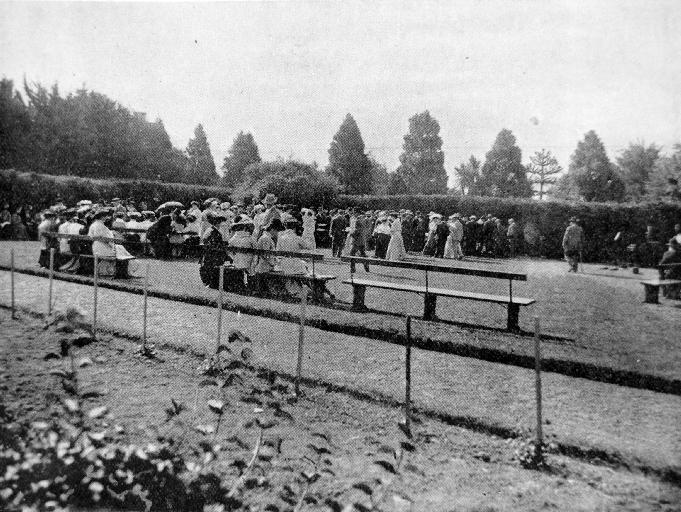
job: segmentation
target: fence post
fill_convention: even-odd
[[[10,251],[10,266],[11,288],[11,318],[14,319],[16,318],[15,313],[15,298],[14,275],[14,250],[13,247]]]
[[[298,350],[297,365],[295,385],[295,395],[300,396],[300,383],[302,370],[303,356],[304,331],[305,325],[305,314],[307,299],[307,291],[305,287],[302,287],[300,307]]]
[[[49,265],[49,281],[48,304],[48,315],[51,315],[52,311],[52,301],[53,285],[54,263],[55,248],[50,248]]]
[[[541,372],[540,331],[539,317],[534,317],[535,343],[535,378],[536,400],[536,410],[537,428],[536,451],[535,456],[537,460],[541,460],[542,456],[543,444],[542,419],[542,395]]]
[[[406,353],[405,376],[406,380],[405,399],[405,424],[407,436],[411,438],[411,402],[410,398],[411,390],[411,316],[407,316],[406,325]]]
[[[224,278],[224,274],[225,266],[221,265],[219,268],[219,279],[218,300],[217,323],[216,346],[215,353],[217,358],[219,358],[219,350],[221,342],[222,320],[223,298]]]
[[[97,255],[94,255],[93,262],[93,313],[92,332],[92,336],[96,341],[97,323],[97,319],[98,279],[98,259]]]
[[[147,347],[146,346],[147,334],[147,313],[148,291],[148,287],[149,269],[150,265],[148,261],[147,263],[145,273],[144,285],[143,290],[143,319],[142,342],[143,348]]]

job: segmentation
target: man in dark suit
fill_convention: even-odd
[[[350,225],[351,229],[349,235],[351,238],[351,245],[350,256],[358,255],[362,257],[367,257],[366,252],[366,225],[367,221],[362,214],[358,212],[356,208],[352,210],[354,219],[351,219]],[[370,272],[368,263],[364,263],[365,272]],[[351,262],[351,272],[355,273],[355,266],[354,262]]]
[[[331,246],[332,250],[332,256],[336,257],[340,257],[344,246],[347,234],[346,229],[348,225],[345,216],[341,210],[335,212],[331,220],[330,227],[331,238],[332,242]]]

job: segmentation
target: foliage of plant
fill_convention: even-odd
[[[681,203],[665,202],[630,204],[554,201],[537,201],[525,199],[440,195],[403,195],[399,196],[339,196],[335,204],[338,207],[356,206],[362,210],[391,210],[408,209],[427,213],[432,210],[447,215],[459,212],[465,215],[490,213],[504,220],[514,218],[523,226],[531,221],[537,227],[539,234],[543,239],[541,255],[552,258],[563,257],[562,238],[570,217],[577,216],[584,228],[586,239],[584,258],[588,261],[608,261],[613,239],[618,231],[624,230],[636,241],[644,242],[647,223],[656,226],[663,242],[673,235],[674,224],[681,221]]]
[[[60,175],[71,175],[98,178],[141,179],[175,182],[193,182],[195,176],[187,171],[187,157],[181,150],[174,148],[161,120],[147,121],[144,113],[132,111],[104,95],[84,88],[62,97],[56,84],[49,89],[39,84],[24,83],[24,100],[9,80],[3,79],[1,84],[0,117],[8,129],[6,143],[8,147],[2,162],[2,168],[15,168],[20,170]]]
[[[199,185],[213,185],[217,184],[219,178],[204,128],[201,124],[198,124],[194,131],[194,137],[189,140],[186,150],[187,158],[187,168],[186,172],[187,176],[187,182]]]
[[[461,164],[454,169],[458,180],[458,185],[462,195],[469,195],[477,189],[481,174],[480,174],[481,162],[474,156],[472,154],[468,161]]]
[[[473,188],[474,194],[498,197],[530,197],[533,193],[526,175],[526,169],[522,163],[522,152],[516,144],[516,138],[509,129],[502,129],[497,136],[492,148],[488,151],[480,172],[480,177]]]
[[[616,166],[611,163],[607,155],[603,144],[594,130],[585,133],[584,140],[580,141],[571,157],[571,162],[567,174],[560,179],[574,182],[580,197],[587,201],[622,201],[625,194],[625,186],[617,171]]]
[[[557,182],[557,175],[561,173],[562,169],[554,155],[549,151],[542,149],[530,157],[530,163],[527,168],[527,171],[530,176],[530,182],[539,186],[535,193],[540,201],[542,200],[551,187]]]
[[[409,132],[404,136],[403,151],[399,158],[401,163],[396,172],[406,186],[406,190],[419,194],[440,194],[446,192],[448,178],[444,166],[444,153],[442,149],[443,141],[439,134],[440,126],[436,119],[427,111],[413,115],[409,120]]]
[[[9,170],[0,170],[0,200],[14,206],[31,204],[39,210],[55,204],[57,198],[61,197],[65,204],[72,205],[83,199],[95,201],[109,200],[115,197],[126,198],[131,197],[137,201],[145,201],[151,208],[157,202],[163,202],[173,200],[179,201],[188,206],[191,201],[215,197],[224,200],[229,200],[229,192],[224,188],[193,185],[181,183],[163,183],[158,181],[124,180],[99,180],[70,176],[54,176],[45,174],[25,173]]]
[[[231,193],[235,199],[243,199],[250,197],[257,199],[262,199],[266,193],[274,193],[279,199],[280,203],[298,204],[302,206],[317,207],[330,204],[338,194],[338,184],[335,179],[315,166],[294,160],[278,160],[271,162],[263,162],[249,165],[244,172],[244,181]]]
[[[222,168],[224,172],[223,179],[223,185],[230,187],[234,187],[244,181],[244,172],[247,167],[252,164],[257,164],[261,162],[258,147],[251,133],[239,132],[235,138],[223,162]]]
[[[358,126],[351,114],[347,114],[344,120],[333,138],[328,152],[329,156],[329,163],[326,169],[339,183],[342,191],[347,194],[370,194],[374,192],[373,181],[371,171],[371,163],[365,151],[365,145]]]

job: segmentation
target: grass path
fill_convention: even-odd
[[[675,468],[681,472],[681,435],[678,430],[681,419],[681,397],[603,384],[551,374],[544,374],[546,432],[560,442],[620,454],[629,462],[657,468]],[[533,425],[534,377],[532,371],[415,349],[413,357],[414,399],[417,406],[456,417],[471,418],[507,429],[531,429]],[[308,328],[306,332],[304,370],[306,376],[401,401],[403,394],[402,376],[404,349],[396,345]],[[211,350],[215,343],[216,309],[150,298],[148,331],[150,340],[204,353]],[[224,312],[224,332],[237,327],[253,339],[258,364],[290,374],[295,371],[298,328],[294,324],[262,318]],[[138,336],[141,332],[141,296],[105,289],[100,289],[98,310],[100,324],[112,330]],[[16,298],[19,305],[37,311],[45,311],[45,295],[37,291],[47,289],[47,279],[19,274],[16,278]],[[77,305],[90,312],[92,298],[92,286],[55,281],[55,297],[57,306]],[[9,289],[9,272],[0,272],[0,289]],[[2,296],[2,304],[7,305],[7,298]]]

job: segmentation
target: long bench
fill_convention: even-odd
[[[536,303],[535,299],[513,296],[513,281],[527,281],[527,275],[522,273],[476,268],[439,265],[425,263],[398,261],[392,261],[380,259],[349,256],[342,256],[341,261],[362,264],[377,265],[421,271],[425,273],[425,285],[406,284],[355,278],[352,272],[350,278],[342,282],[353,286],[353,310],[366,310],[365,298],[366,288],[373,288],[406,292],[420,294],[424,296],[423,320],[436,320],[436,305],[438,296],[492,303],[507,305],[507,329],[511,331],[519,331],[519,308]],[[509,283],[509,295],[498,295],[434,287],[430,286],[428,280],[428,272],[475,276],[484,278],[507,279]]]
[[[92,237],[85,235],[58,233],[48,233],[46,236],[58,239],[65,239],[71,241],[90,242],[99,241],[107,243],[120,244],[122,245],[123,241],[117,238],[103,237]],[[109,262],[114,264],[114,278],[126,278],[130,277],[128,269],[129,261],[135,259],[134,257],[122,260],[115,257],[117,256],[98,256],[98,261]],[[59,254],[75,259],[75,258],[88,257],[93,258],[92,254],[79,254],[68,252],[62,252]]]

